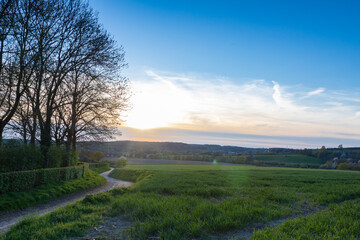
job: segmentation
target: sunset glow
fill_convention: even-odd
[[[358,30],[358,12],[356,4],[344,4],[334,5],[327,3],[327,13],[320,17],[318,13],[324,13],[324,4],[311,2],[311,9],[305,4],[296,4],[296,9],[291,2],[264,3],[231,1],[226,5],[217,0],[205,3],[201,1],[130,1],[113,1],[108,5],[98,1],[91,0],[90,4],[99,12],[99,17],[106,27],[126,49],[126,58],[130,66],[123,74],[131,80],[132,98],[132,110],[126,113],[125,122],[120,130],[124,133],[118,139],[151,139],[157,141],[170,141],[225,144],[253,146],[267,146],[320,147],[324,144],[335,147],[341,144],[356,146],[360,144],[360,94],[359,78],[360,34]],[[346,14],[342,16],[339,9]],[[307,13],[305,20],[303,12]]]

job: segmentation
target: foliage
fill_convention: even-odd
[[[41,203],[47,202],[60,196],[66,194],[86,189],[106,183],[106,179],[100,175],[91,172],[82,178],[72,180],[68,181],[60,181],[47,183],[23,192],[15,192],[7,193],[0,195],[0,211],[5,211],[13,209],[19,209],[24,208]]]
[[[0,193],[24,191],[46,183],[60,181],[66,181],[83,177],[85,172],[85,166],[77,166],[75,167],[57,168],[22,171],[3,173],[0,174]]]
[[[0,172],[20,171],[37,169],[42,167],[44,159],[39,146],[33,145],[25,145],[20,141],[14,140],[10,140],[0,145]]]
[[[323,145],[319,151],[318,150],[317,156],[323,163],[327,161],[330,158],[329,153],[326,149],[325,145],[324,147]]]
[[[73,166],[77,164],[78,158],[77,153],[74,151],[67,152],[64,146],[62,146],[52,145],[49,150],[49,163],[48,167],[51,168]]]
[[[79,155],[81,160],[81,161],[90,162],[98,162],[102,159],[106,157],[105,156],[102,152],[93,152],[85,150],[81,150]]]
[[[313,210],[317,207],[360,197],[360,172],[350,172],[307,169],[269,168],[242,166],[196,165],[129,165],[124,168],[114,170],[113,174],[127,180],[137,180],[136,185],[126,191],[116,189],[109,192],[89,197],[80,202],[57,210],[43,217],[27,219],[12,228],[3,238],[8,239],[22,239],[26,238],[35,239],[62,239],[83,235],[94,226],[103,220],[103,216],[114,216],[120,214],[135,222],[129,232],[129,239],[147,239],[151,236],[163,239],[192,239],[197,238],[208,239],[215,235],[243,229],[253,224],[261,224],[274,220],[298,214],[308,210]],[[337,225],[316,224],[315,220],[312,225],[318,231],[312,234],[324,234],[322,227],[329,232],[333,231],[342,239],[351,239],[355,230],[352,228],[339,234]],[[352,221],[350,217],[360,211],[350,206],[340,214],[348,216],[346,226],[357,226],[357,216]],[[310,234],[309,237],[297,237],[294,239],[312,239]],[[292,232],[299,225],[293,225]],[[270,238],[268,239],[278,239],[282,236]]]
[[[109,164],[108,163],[104,163],[103,162],[99,163],[89,164],[89,168],[93,171],[99,174],[110,170]]]
[[[40,146],[36,145],[29,144],[25,144],[21,141],[17,140],[11,140],[7,142],[0,145],[0,172],[5,172],[20,171],[38,169],[43,167],[44,163],[44,158],[41,152]],[[60,146],[53,145],[51,146],[48,154],[49,160],[48,168],[53,168],[73,166],[76,165],[78,157],[76,152],[73,151],[67,152],[64,147]]]
[[[349,170],[349,165],[347,163],[343,162],[344,163],[340,163],[338,167],[339,170]]]
[[[119,159],[115,161],[113,166],[116,168],[122,168],[126,166],[127,164],[127,160],[123,157],[119,158]]]
[[[77,162],[77,164],[75,165],[79,166],[83,166],[84,168],[84,176],[89,174],[89,163],[83,162]]]
[[[327,162],[319,166],[319,168],[324,169],[332,169],[332,161],[327,161]]]

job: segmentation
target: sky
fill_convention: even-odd
[[[99,20],[118,43],[125,48],[128,67],[122,74],[130,79],[132,92],[132,109],[123,115],[126,122],[121,126],[122,135],[119,140],[169,141],[192,143],[230,145],[252,147],[283,147],[306,148],[313,147],[360,146],[360,1],[251,1],[149,0],[90,0],[88,4],[98,12]]]

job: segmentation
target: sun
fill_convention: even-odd
[[[137,91],[132,99],[133,109],[129,113],[125,125],[128,127],[140,129],[150,129],[155,128],[168,127],[175,123],[181,123],[183,120],[185,115],[183,109],[187,103],[187,98],[183,92],[173,87],[173,86],[161,83],[137,83],[134,87]]]

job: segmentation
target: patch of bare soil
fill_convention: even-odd
[[[126,232],[128,228],[132,225],[132,223],[121,216],[116,216],[118,217],[111,217],[105,218],[105,219],[102,223],[95,227],[90,231],[89,231],[87,235],[82,237],[78,237],[68,238],[68,240],[95,240],[93,239],[101,240],[99,239],[106,240],[123,240],[128,239],[127,236]]]

